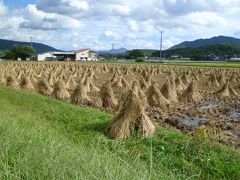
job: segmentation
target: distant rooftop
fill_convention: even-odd
[[[90,51],[95,52],[93,51],[89,48],[84,48],[82,49],[76,50],[75,53],[79,53],[90,50]]]
[[[68,54],[73,55],[76,53],[72,52],[53,52],[54,55],[70,55]]]

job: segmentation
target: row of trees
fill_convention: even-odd
[[[221,45],[202,46],[204,47],[194,48],[188,48],[170,49],[163,52],[164,56],[168,58],[174,55],[177,55],[181,57],[187,57],[193,60],[209,60],[210,55],[211,56],[217,56],[229,58],[232,57],[236,57],[240,56],[240,46],[228,44],[219,44]],[[28,58],[34,59],[34,58],[36,54],[36,50],[30,46],[24,46],[14,45],[10,50],[6,52],[0,51],[0,57],[6,57],[7,59],[16,60],[21,57],[21,60],[25,60]],[[148,50],[144,50],[136,49],[123,54],[118,55],[118,58],[134,59],[135,60],[139,62],[140,62],[144,61],[145,57],[145,52]],[[153,51],[150,56],[153,57],[159,57],[159,51]]]
[[[139,49],[136,49],[132,50],[122,54],[118,54],[118,56],[117,54],[118,58],[131,59],[132,59],[138,62],[143,62],[145,58],[144,51]]]
[[[0,53],[0,57],[5,57],[6,59],[13,60],[18,60],[16,59],[21,58],[21,60],[26,60],[27,58],[34,59],[36,54],[36,50],[30,46],[24,46],[14,45],[10,50],[5,52],[1,51]]]
[[[0,58],[5,56],[6,53],[4,51],[0,51]]]
[[[119,59],[134,59],[135,61],[142,62],[144,61],[144,57],[145,57],[143,50],[135,49],[136,50],[132,50],[125,53],[120,54],[116,54],[112,55],[113,54],[103,54],[102,56],[107,60],[111,60],[116,58]]]
[[[219,57],[226,57],[224,58],[236,57],[240,56],[240,46],[236,45],[228,44],[217,44],[219,45],[214,45],[204,46],[197,48],[187,48],[171,49],[164,51],[164,55],[167,59],[168,58],[174,55],[177,55],[181,57],[187,57],[191,59],[192,60],[211,60],[208,58],[216,56]],[[156,51],[152,53],[153,58],[154,57],[159,57],[159,51]]]
[[[214,45],[204,46],[197,48],[186,48],[170,49],[163,51],[163,53],[164,57],[168,59],[169,58],[176,55],[180,57],[189,58],[192,60],[213,60],[215,56],[216,57],[221,57],[222,59],[220,60],[225,60],[232,57],[240,57],[240,46],[231,44],[217,44],[219,45]],[[114,55],[115,57],[120,58],[129,59],[133,59],[137,61],[144,61],[145,57],[158,57],[159,59],[160,53],[159,51],[149,50],[145,50],[135,49],[122,54]],[[112,57],[111,53],[110,55],[109,53],[109,57]]]

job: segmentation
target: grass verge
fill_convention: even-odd
[[[82,108],[63,102],[43,96],[30,93],[23,90],[16,90],[5,87],[0,87],[0,168],[0,179],[187,179],[240,179],[240,150],[217,144],[213,144],[208,142],[202,142],[195,140],[190,137],[177,132],[172,132],[159,127],[155,136],[151,138],[134,138],[124,141],[115,141],[108,139],[105,135],[106,124],[111,115],[89,108]]]
[[[165,64],[169,65],[184,66],[191,66],[208,67],[212,67],[229,68],[240,68],[240,62],[197,62],[191,61],[187,62],[175,61],[170,61]]]
[[[218,61],[220,62],[214,61],[208,61],[210,62],[204,61],[206,62],[198,61],[186,61],[174,60],[171,60],[167,61],[163,62],[165,63],[153,62],[140,62],[142,63],[136,62],[126,62],[108,61],[101,61],[96,63],[100,63],[115,64],[134,64],[151,65],[156,65],[173,66],[187,66],[204,67],[211,67],[228,68],[240,68],[240,62],[234,62]]]

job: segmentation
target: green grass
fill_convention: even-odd
[[[165,64],[169,65],[173,65],[188,66],[192,66],[209,67],[221,67],[236,68],[240,68],[240,62],[198,62],[194,61],[196,62],[190,61],[189,62],[183,61],[185,62],[177,61],[170,61]]]
[[[118,64],[132,64],[153,65],[161,65],[168,66],[166,65],[183,66],[187,66],[204,67],[212,67],[235,68],[240,68],[240,62],[212,62],[214,61],[206,62],[188,61],[172,60],[168,60],[170,61],[165,61],[164,63],[146,62],[138,63],[140,62],[126,62],[108,61],[102,61],[97,63],[101,63]]]
[[[203,67],[207,67],[232,68],[240,68],[240,62],[227,62],[219,61],[221,62],[211,61],[207,62],[189,61],[173,60],[165,61],[164,63],[146,62],[122,62],[114,61],[108,60],[110,61],[104,60],[106,61],[90,62],[74,62],[77,63],[96,64],[134,64],[147,65],[151,65],[170,66],[184,66]],[[57,61],[55,63],[70,63],[68,62],[63,62]],[[54,62],[35,62],[38,63],[52,63]],[[23,62],[19,62],[17,63],[21,63]]]
[[[155,136],[151,138],[134,138],[124,141],[115,141],[108,138],[105,134],[106,125],[111,115],[106,114],[90,108],[82,108],[63,102],[39,95],[34,94],[21,90],[15,90],[5,87],[0,87],[0,179],[132,179],[223,179],[240,179],[240,150],[217,144],[202,142],[195,140],[190,137],[177,132],[172,132],[159,127]]]

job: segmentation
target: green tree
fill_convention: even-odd
[[[17,45],[13,46],[10,50],[8,54],[8,58],[9,57],[14,60],[18,59],[19,58],[23,59],[21,60],[26,60],[26,58],[33,58],[31,57],[35,56],[36,52],[35,49],[30,46],[22,46]]]
[[[169,49],[163,52],[166,54],[166,58],[169,58],[174,55],[178,55],[180,57],[185,57],[189,58],[193,60],[209,60],[209,57],[212,55],[220,57],[234,57],[234,56],[238,57],[240,54],[240,47],[239,45],[227,44],[218,44],[214,45],[202,46],[197,48],[193,48],[187,47],[188,48]],[[152,53],[152,57],[159,57],[159,51],[156,51]]]
[[[133,59],[144,58],[144,52],[141,50],[136,49],[134,50],[129,51],[129,55],[128,55],[130,59]]]
[[[0,51],[0,58],[4,56],[5,56],[6,53],[4,51]]]
[[[135,59],[135,62],[144,62],[145,61],[143,57],[139,57]]]

